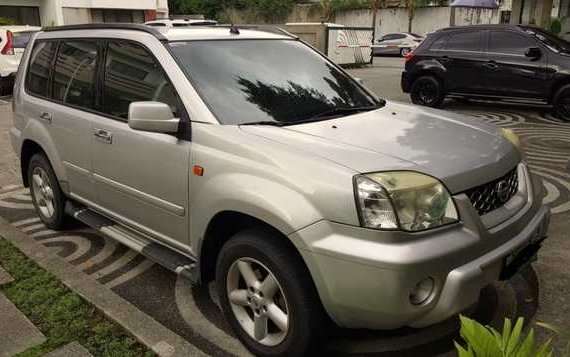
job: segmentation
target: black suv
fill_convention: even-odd
[[[401,82],[403,92],[410,93],[413,103],[434,107],[440,106],[446,97],[483,99],[535,104],[551,105],[559,116],[566,120],[570,120],[570,43],[547,31],[533,27],[513,25],[480,25],[442,29],[429,35],[416,50],[406,56],[406,63]]]

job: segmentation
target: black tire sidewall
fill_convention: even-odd
[[[308,354],[318,343],[321,334],[317,332],[322,325],[320,300],[315,301],[315,290],[307,270],[298,268],[304,263],[292,259],[290,249],[274,242],[280,237],[270,237],[267,232],[260,230],[249,230],[237,234],[225,244],[219,254],[216,269],[216,282],[220,303],[227,320],[241,342],[254,354],[266,356],[302,356]],[[267,267],[274,274],[285,294],[289,310],[289,330],[287,336],[279,345],[270,347],[264,346],[255,341],[243,329],[237,320],[232,310],[227,293],[227,273],[232,265],[238,258],[249,257],[257,260]]]
[[[27,175],[33,204],[38,215],[44,224],[51,229],[60,229],[64,227],[66,217],[64,211],[65,199],[55,174],[47,158],[42,154],[34,154],[29,162]],[[36,167],[40,167],[45,171],[54,195],[54,215],[49,219],[41,214],[36,201],[36,198],[33,192],[33,172]]]
[[[560,110],[559,109],[559,102],[563,99],[567,97],[570,97],[570,85],[566,85],[558,90],[553,101],[553,109],[556,115],[561,119],[566,122],[570,122],[570,113],[564,113]]]
[[[432,76],[421,76],[416,79],[412,84],[410,91],[410,96],[414,104],[437,108],[442,106],[445,96],[443,92],[443,87],[439,80]],[[426,103],[420,99],[418,94],[416,93],[419,89],[420,84],[425,81],[429,81],[436,87],[436,91],[434,94],[434,101],[430,103]]]

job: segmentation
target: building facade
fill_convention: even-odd
[[[0,17],[11,19],[15,24],[22,25],[45,26],[53,26],[86,23],[109,22],[121,22],[140,23],[151,20],[164,18],[168,18],[168,5],[167,0],[0,0]]]

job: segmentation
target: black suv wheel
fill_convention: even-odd
[[[441,106],[445,98],[442,85],[439,80],[432,76],[426,75],[428,76],[422,76],[416,79],[413,83],[410,90],[410,94],[412,101],[414,104],[437,108]]]
[[[558,91],[555,95],[553,103],[553,109],[555,113],[560,118],[565,121],[570,121],[570,85],[566,85],[561,88]]]

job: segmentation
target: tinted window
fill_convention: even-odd
[[[481,51],[481,36],[482,32],[476,31],[470,31],[468,32],[460,32],[451,34],[445,48],[446,50],[457,51]]]
[[[36,42],[30,58],[29,66],[26,81],[26,90],[31,93],[45,97],[48,97],[48,85],[50,72],[52,67],[53,57],[55,53],[56,45],[56,41],[51,41],[47,42],[43,41]]]
[[[445,45],[449,36],[443,35],[442,35],[433,42],[430,47],[430,50],[436,51],[439,50],[443,50],[445,47]]]
[[[384,36],[383,35],[382,40],[388,40],[401,39],[406,37],[405,35],[401,34],[388,34]]]
[[[105,113],[126,119],[130,103],[136,101],[156,101],[168,104],[172,109],[174,114],[178,117],[177,98],[174,89],[159,65],[148,51],[140,45],[127,41],[114,41],[108,43],[105,67],[104,91],[103,100]]]
[[[534,38],[538,39],[542,43],[552,49],[559,52],[570,53],[570,42],[567,41],[552,33],[551,32],[536,28],[524,28],[527,33],[531,34]]]
[[[53,98],[68,104],[76,105],[81,107],[93,109],[95,105],[95,92],[94,79],[97,60],[98,45],[96,41],[83,40],[63,41],[59,48],[55,65],[53,85]]]
[[[293,123],[305,120],[311,120],[314,116],[343,108],[376,106],[375,101],[347,75],[338,69],[325,58],[299,41],[291,40],[227,40],[175,42],[170,44],[174,54],[212,112],[222,124],[238,124],[262,121]]]
[[[516,55],[524,56],[526,51],[530,47],[536,47],[537,45],[531,40],[525,37],[512,32],[502,31],[492,31],[490,35],[489,52],[501,54],[505,54]]]
[[[13,47],[16,48],[25,48],[27,45],[29,41],[31,36],[34,32],[27,31],[25,32],[17,32],[13,33]]]

